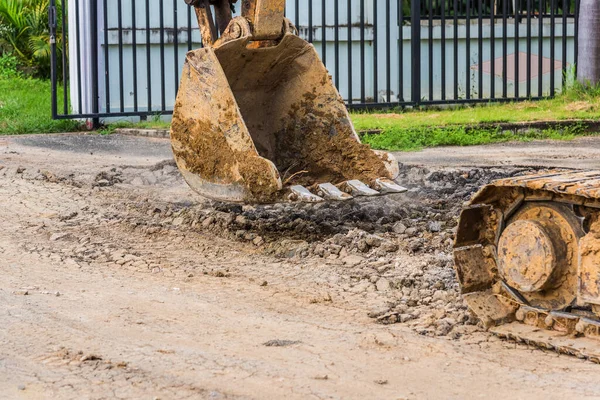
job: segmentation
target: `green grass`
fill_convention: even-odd
[[[76,131],[81,129],[81,122],[66,120],[51,120],[51,86],[50,81],[34,79],[18,78],[12,78],[8,79],[0,78],[0,135],[8,135],[32,133],[50,133]],[[63,96],[61,91],[58,96]]]
[[[582,136],[586,130],[584,124],[576,124],[562,129],[531,130],[517,134],[512,131],[503,131],[497,128],[470,128],[460,125],[452,125],[439,127],[387,128],[380,134],[371,135],[367,134],[361,135],[363,142],[369,144],[373,148],[394,151],[414,151],[429,147],[446,146],[465,146],[516,141],[529,141],[538,139],[571,140],[578,136]]]
[[[600,88],[585,88],[577,85],[568,92],[553,99],[501,104],[493,104],[454,109],[420,110],[380,113],[352,113],[352,119],[358,131],[379,131],[379,134],[361,134],[362,140],[374,148],[396,151],[412,151],[428,147],[443,146],[462,146],[514,141],[528,141],[538,139],[570,140],[578,136],[590,134],[583,123],[576,123],[575,121],[588,120],[595,121],[600,120]],[[532,131],[516,134],[498,129],[497,124],[503,123],[534,122],[535,121],[574,121],[572,126],[559,129],[551,129]]]

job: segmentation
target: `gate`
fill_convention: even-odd
[[[427,105],[513,101],[550,97],[561,91],[575,76],[579,0],[288,0],[286,14],[297,26],[302,37],[315,45],[348,107],[352,109],[369,109]],[[52,38],[59,29],[65,36],[60,50],[52,43],[52,115],[56,119],[73,118],[98,119],[116,117],[156,117],[171,114],[186,51],[202,46],[193,11],[182,0],[69,0],[62,9],[62,27],[56,27],[56,0],[50,0],[50,25]]]

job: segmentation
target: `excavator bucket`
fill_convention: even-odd
[[[392,181],[398,175],[398,165],[390,154],[374,151],[360,142],[343,101],[313,46],[296,35],[290,22],[279,40],[255,41],[246,19],[238,17],[232,20],[221,38],[213,46],[191,51],[187,55],[174,111],[171,134],[173,151],[179,168],[189,185],[201,195],[216,200],[249,203],[268,203],[291,200],[313,202],[325,200],[346,200],[358,195],[367,196],[406,190]]]

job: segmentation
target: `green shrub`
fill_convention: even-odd
[[[17,78],[21,76],[21,74],[17,67],[19,63],[17,57],[10,54],[4,54],[0,56],[0,79],[8,79]]]

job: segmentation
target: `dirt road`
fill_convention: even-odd
[[[600,397],[599,365],[499,340],[478,329],[459,298],[451,266],[450,247],[459,204],[483,182],[494,177],[522,173],[524,169],[403,167],[403,180],[412,188],[409,194],[347,205],[244,207],[210,203],[189,191],[172,163],[167,141],[131,137],[70,135],[0,138],[0,303],[0,399],[102,399],[269,398],[308,399],[537,398],[552,399]]]

